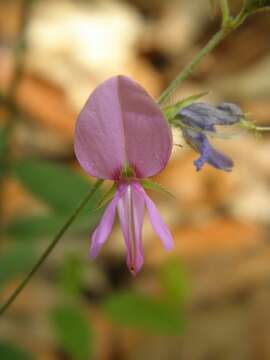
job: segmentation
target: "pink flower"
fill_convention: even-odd
[[[148,211],[149,219],[153,229],[162,241],[166,249],[170,250],[173,245],[172,236],[151,199],[147,195],[139,181],[145,178],[157,174],[167,165],[172,149],[172,137],[170,128],[156,103],[139,84],[124,76],[117,76],[109,79],[98,86],[88,99],[77,120],[75,135],[75,154],[80,164],[87,173],[97,178],[113,180],[117,188],[115,195],[107,207],[96,229],[92,235],[92,239],[90,252],[93,259],[97,256],[100,249],[111,233],[117,211],[127,250],[127,264],[133,275],[139,272],[143,264],[142,231],[144,208]]]

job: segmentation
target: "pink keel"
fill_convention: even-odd
[[[136,275],[140,270],[143,264],[142,232],[143,219],[144,213],[144,201],[142,197],[133,190],[133,185],[128,185],[126,190],[124,194],[117,204],[118,212],[120,223],[124,237],[127,251],[127,264],[132,274]]]
[[[145,204],[148,211],[149,218],[153,229],[163,242],[165,249],[171,250],[173,243],[172,237],[166,225],[163,221],[159,213],[151,199],[147,195],[141,185],[137,181],[130,184],[123,184],[119,187],[115,196],[105,211],[99,224],[92,236],[91,251],[91,256],[96,257],[101,247],[107,239],[111,232],[117,209],[121,227],[124,236],[127,253],[127,264],[132,274],[136,275],[140,270],[143,264],[142,230]]]

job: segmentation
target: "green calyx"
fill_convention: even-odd
[[[135,176],[135,172],[133,168],[127,163],[123,166],[121,173],[121,178],[126,179],[130,178],[134,178]]]
[[[246,130],[252,133],[257,137],[261,137],[261,132],[260,128],[256,125],[250,120],[245,117],[243,117],[240,121],[240,126]]]
[[[161,109],[164,115],[168,122],[172,125],[174,125],[174,123],[176,116],[181,109],[191,104],[197,100],[208,94],[208,92],[201,92],[203,93],[196,94],[183,99],[179,101],[173,105],[167,106]]]
[[[137,179],[138,182],[140,182],[143,188],[148,190],[152,190],[166,195],[170,197],[171,198],[175,198],[169,191],[164,188],[159,184],[152,181],[148,179],[139,180]],[[113,198],[114,197],[117,190],[117,182],[115,182],[111,187],[104,195],[100,201],[95,209],[95,211],[99,210],[107,205]]]

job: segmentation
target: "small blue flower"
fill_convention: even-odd
[[[244,115],[241,110],[237,105],[230,103],[222,103],[216,107],[203,103],[194,103],[180,110],[177,117],[177,125],[180,126],[183,135],[187,143],[198,152],[202,155],[194,162],[197,171],[201,170],[204,164],[207,163],[216,168],[226,171],[231,171],[234,162],[228,157],[219,152],[212,147],[207,137],[206,133],[216,133],[215,125],[232,125],[238,123]]]

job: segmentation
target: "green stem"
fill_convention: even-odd
[[[233,20],[228,20],[216,34],[214,34],[207,44],[203,47],[191,62],[187,64],[187,65],[169,85],[161,95],[158,100],[158,104],[163,104],[183,81],[185,81],[192,73],[195,67],[200,63],[202,59],[216,47],[226,36],[242,24],[245,19],[247,15],[242,11],[241,11],[237,17]]]
[[[48,257],[64,234],[76,218],[80,212],[94,195],[100,187],[105,180],[97,180],[95,184],[82,200],[63,226],[55,236],[53,240],[39,259],[35,265],[25,278],[14,291],[7,300],[0,308],[0,315],[2,315],[12,304],[38,270]]]
[[[270,126],[256,126],[255,129],[260,132],[264,132],[265,130],[265,132],[270,131]]]
[[[225,24],[229,21],[230,17],[230,11],[229,7],[228,0],[220,0],[220,4],[222,15],[222,26],[227,25]]]
[[[161,95],[158,100],[158,104],[163,104],[170,96],[181,83],[187,79],[194,69],[208,53],[212,51],[224,38],[226,35],[225,31],[222,29],[216,33],[210,40],[207,44],[196,56],[180,73],[170,84]]]

